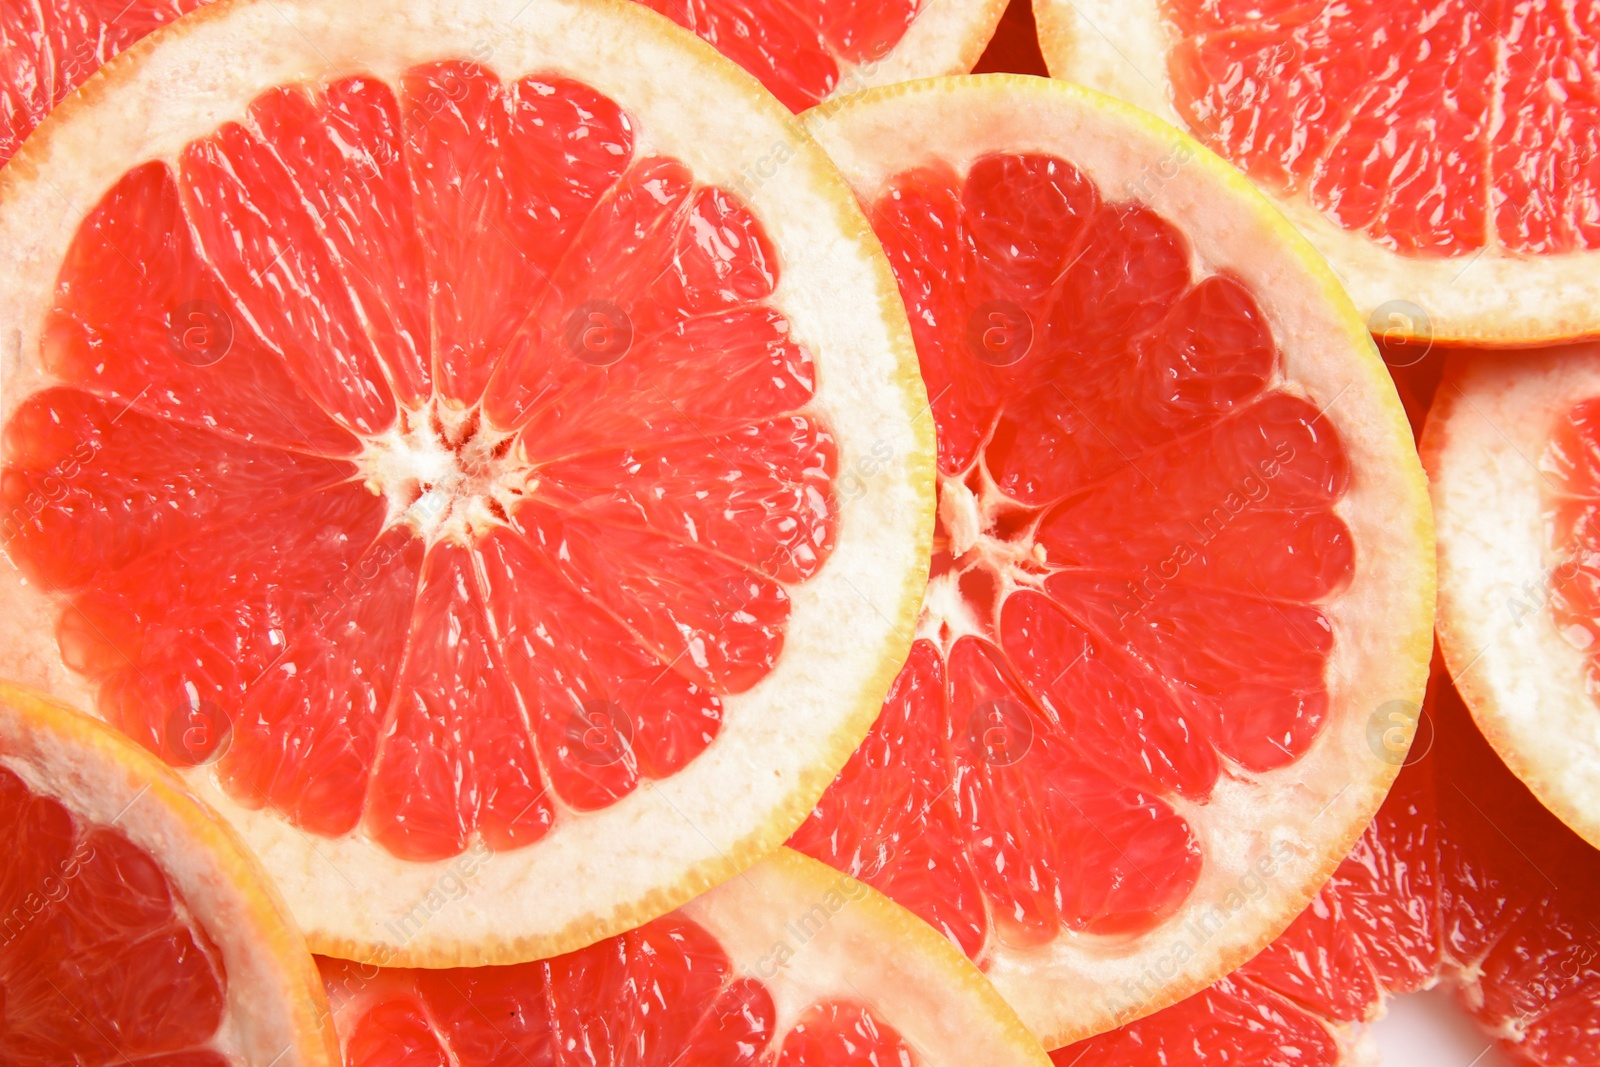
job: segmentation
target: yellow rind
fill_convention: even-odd
[[[1388,250],[1363,234],[1332,222],[1303,197],[1279,199],[1266,192],[1348,279],[1362,313],[1372,313],[1385,301],[1399,299],[1422,305],[1429,317],[1421,326],[1406,315],[1384,324],[1383,333],[1397,341],[1517,350],[1600,337],[1600,285],[1583,280],[1600,269],[1600,251],[1564,253],[1559,256],[1522,255],[1495,247],[1456,257],[1410,257]],[[1052,77],[1087,85],[1128,101],[1180,126],[1186,124],[1173,105],[1165,55],[1174,43],[1157,0],[1032,0],[1042,54]],[[1473,293],[1468,297],[1459,282],[1469,270],[1474,272]]]
[[[869,730],[909,649],[926,584],[934,521],[934,429],[910,331],[890,267],[851,192],[826,155],[791,114],[748,73],[663,16],[629,0],[582,0],[586,16],[632,24],[640,34],[670,39],[699,60],[708,98],[718,85],[724,100],[735,100],[780,127],[791,154],[785,168],[803,167],[812,188],[827,199],[841,242],[853,245],[867,260],[878,292],[875,303],[888,334],[895,368],[887,383],[910,419],[915,445],[895,455],[895,471],[919,498],[916,535],[902,546],[916,561],[904,574],[894,606],[875,608],[893,633],[872,676],[865,680],[819,760],[793,779],[783,803],[772,808],[761,828],[718,850],[715,857],[685,867],[681,876],[602,914],[591,912],[548,935],[463,938],[445,933],[396,947],[378,938],[351,938],[300,917],[313,951],[381,965],[437,967],[510,963],[569,952],[656,918],[750,866],[782,844],[800,825]],[[18,214],[18,190],[36,179],[58,148],[64,131],[100,107],[115,103],[147,63],[185,37],[265,5],[263,0],[219,0],[151,34],[105,65],[45,120],[0,173],[0,218]],[[42,676],[34,649],[0,655],[0,671],[37,686],[55,688],[57,675]],[[214,786],[204,794],[228,819],[235,816]]]
[[[228,885],[244,903],[252,925],[245,929],[207,930],[209,937],[220,943],[246,937],[280,966],[278,988],[294,1016],[297,1043],[294,1057],[286,1054],[282,1062],[335,1067],[341,1062],[322,981],[305,944],[268,878],[233,830],[206,807],[171,769],[141,747],[87,715],[32,689],[0,681],[0,715],[20,721],[25,739],[37,734],[65,740],[100,766],[109,784],[119,775],[139,794],[141,804],[147,799],[182,826],[185,844],[198,848],[224,873]],[[151,856],[182,889],[182,878],[165,864],[168,858],[158,853]],[[30,751],[0,746],[0,754],[28,759]]]
[[[878,942],[886,946],[907,946],[927,963],[951,1001],[958,1002],[963,1011],[976,1004],[993,1022],[995,1030],[1017,1062],[1045,1067],[1051,1062],[1043,1047],[983,973],[947,938],[889,897],[819,861],[788,848],[778,848],[762,861],[762,866],[780,872],[783,877],[808,888],[810,898],[821,899],[826,893],[839,891],[841,880],[853,888],[843,894],[850,900],[846,907],[853,922],[871,927]],[[737,892],[738,886],[731,882],[724,893]],[[859,990],[870,999],[873,991],[869,988]],[[901,1025],[893,1018],[884,1019],[891,1025]],[[929,1010],[941,1010],[935,1004]]]
[[[1250,205],[1257,219],[1265,224],[1315,286],[1316,294],[1340,322],[1340,347],[1349,355],[1345,365],[1367,383],[1373,439],[1384,442],[1390,464],[1402,475],[1401,496],[1393,501],[1386,520],[1415,548],[1413,582],[1393,616],[1369,624],[1386,626],[1380,655],[1396,666],[1397,690],[1420,706],[1428,679],[1437,588],[1434,531],[1426,477],[1417,458],[1410,425],[1386,367],[1359,313],[1326,261],[1292,223],[1243,174],[1186,133],[1146,111],[1089,88],[1054,79],[1000,73],[919,80],[878,88],[822,103],[800,117],[825,143],[821,131],[856,112],[891,106],[898,99],[924,93],[1007,94],[1108,112],[1174,152],[1185,152],[1186,166],[1199,166],[1201,176],[1185,180],[1211,182],[1226,194]],[[1204,989],[1264,949],[1305,909],[1355,845],[1378,810],[1401,766],[1372,759],[1369,779],[1350,784],[1338,834],[1330,835],[1313,871],[1290,890],[1274,896],[1271,912],[1252,912],[1258,933],[1207,969],[1185,974],[1164,986],[1160,994],[1123,1013],[1084,1009],[1076,1018],[1022,1015],[1047,1048],[1061,1047],[1153,1013]],[[944,111],[952,115],[974,105],[952,100]],[[862,199],[869,200],[876,189],[857,189]],[[920,161],[898,161],[888,172]]]
[[[1524,362],[1499,363],[1490,353],[1463,354],[1447,364],[1419,441],[1423,464],[1432,476],[1442,528],[1449,534],[1441,543],[1437,631],[1441,656],[1478,729],[1507,767],[1553,815],[1594,847],[1600,848],[1599,782],[1574,775],[1562,759],[1594,749],[1594,731],[1583,729],[1596,710],[1586,687],[1585,653],[1559,639],[1540,641],[1537,631],[1550,625],[1547,590],[1523,585],[1523,575],[1498,572],[1483,555],[1482,530],[1464,529],[1459,504],[1452,508],[1449,496],[1455,482],[1475,474],[1500,487],[1541,477],[1532,469],[1521,475],[1522,466],[1539,462],[1539,439],[1530,440],[1521,419],[1495,421],[1479,405],[1487,403],[1483,389],[1470,396],[1464,386],[1492,365],[1506,377],[1527,380],[1524,375],[1551,376],[1552,385],[1541,391],[1571,405],[1589,398],[1600,383],[1594,351],[1559,348],[1531,356]],[[1486,578],[1504,586],[1508,599],[1522,603],[1528,617],[1505,621],[1483,618],[1481,596]],[[1539,542],[1505,538],[1490,547],[1513,556],[1530,558],[1546,583],[1550,580]],[[1477,454],[1445,460],[1452,447],[1469,447],[1474,432],[1492,435],[1492,447],[1515,458]],[[1507,406],[1537,421],[1554,422],[1561,409],[1536,410],[1527,397]],[[1502,498],[1482,502],[1497,517],[1519,509]],[[1581,362],[1589,364],[1579,381],[1562,377],[1562,368]],[[1511,643],[1526,634],[1526,644]],[[1525,721],[1518,737],[1517,718]]]

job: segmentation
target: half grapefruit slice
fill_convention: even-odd
[[[4,400],[5,638],[0,670],[82,702],[178,767],[259,852],[317,949],[335,954],[427,965],[513,961],[569,950],[653,918],[772,851],[800,822],[867,730],[906,651],[925,579],[932,520],[932,428],[895,282],[846,185],[770,94],[707,46],[639,7],[609,0],[297,2],[211,6],[123,55],[42,126],[0,179],[0,318],[13,330]],[[464,898],[445,902],[438,886],[464,878]]]
[[[1367,1023],[1383,1015],[1391,997],[1441,984],[1515,1062],[1547,1067],[1600,1063],[1600,856],[1540,806],[1478,734],[1441,666],[1435,673],[1431,704],[1413,750],[1381,813],[1309,910],[1272,946],[1211,989],[1144,1020],[1053,1053],[1059,1067],[1189,1067],[1241,1063],[1267,1067],[1347,1067],[1378,1062]]]
[[[1328,5],[1268,0],[1034,0],[1043,50],[1053,75],[1106,91],[1178,124],[1249,174],[1327,257],[1374,328],[1452,342],[1527,345],[1600,332],[1600,219],[1593,207],[1600,185],[1600,18],[1588,6],[1529,0],[1357,1]]]
[[[912,652],[871,735],[791,843],[885,891],[944,931],[976,959],[1048,1047],[1103,1030],[1201,989],[1258,951],[1301,911],[1368,823],[1398,768],[1373,756],[1368,724],[1389,702],[1421,700],[1431,642],[1433,553],[1425,486],[1402,410],[1365,328],[1316,254],[1237,173],[1179,132],[1107,97],[1046,79],[991,75],[925,81],[873,91],[809,112],[807,123],[849,178],[889,253],[911,316],[939,435],[939,514],[931,577]],[[1174,181],[1155,177],[1164,160],[1188,160]]]
[[[1449,360],[1421,442],[1439,524],[1440,596],[1439,638],[1444,657],[1479,727],[1507,764],[1554,813],[1591,843],[1600,846],[1600,642],[1600,548],[1595,520],[1600,508],[1600,355],[1592,344],[1527,354],[1502,363],[1491,354],[1461,354]]]
[[[347,1067],[488,1067],[492,1064],[565,1062],[560,1050],[582,1049],[584,1064],[702,1064],[720,1067],[958,1067],[978,1063],[1001,1067],[1047,1067],[1045,1053],[978,970],[928,926],[859,882],[784,848],[713,891],[634,931],[552,960],[512,966],[423,971],[383,969],[328,959],[323,966]]]
[[[0,847],[6,858],[0,881],[0,1061],[15,1067],[52,1067],[63,1063],[93,1067],[132,1063],[180,1067],[264,1064],[334,1067],[339,1061],[323,989],[304,942],[253,859],[229,828],[206,809],[166,766],[104,725],[31,691],[0,682]]]

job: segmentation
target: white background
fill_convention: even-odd
[[[1373,1025],[1372,1032],[1379,1050],[1381,1067],[1513,1067],[1510,1060],[1501,1054],[1461,1009],[1457,1007],[1450,992],[1441,987],[1429,991],[1390,999],[1387,1016]]]

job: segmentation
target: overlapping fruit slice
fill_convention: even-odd
[[[902,0],[868,5],[826,0],[643,0],[648,6],[699,35],[752,74],[794,111],[806,108],[831,95],[902,79],[968,71],[984,48],[1005,6],[1003,0]],[[4,164],[45,116],[110,58],[159,27],[202,5],[202,0],[3,0],[0,4],[0,165]]]
[[[695,33],[762,81],[786,105],[797,112],[832,96],[914,78],[967,72],[973,67],[1005,9],[1005,0],[888,0],[869,4],[832,0],[640,0]]]
[[[1108,99],[1040,79],[991,76],[932,81],[863,94],[810,123],[855,187],[888,251],[910,313],[939,435],[939,520],[928,592],[913,648],[874,730],[791,843],[880,887],[945,932],[986,970],[1048,1046],[1107,1028],[1200,989],[1255,952],[1292,921],[1371,818],[1396,768],[1372,757],[1366,723],[1386,701],[1421,699],[1432,615],[1432,539],[1420,471],[1398,400],[1360,322],[1306,245],[1228,169],[1180,134]],[[1190,158],[1180,182],[1151,178],[1176,153]],[[1243,894],[1243,879],[1266,879],[1261,894]]]
[[[1395,327],[1412,335],[1491,344],[1527,344],[1600,332],[1600,282],[1593,277],[1600,222],[1593,208],[1600,180],[1600,21],[1591,5],[1543,0],[1354,1],[1335,5],[1227,0],[1035,0],[1043,48],[1052,74],[1110,92],[1183,126],[1250,175],[1329,258],[1376,329]]]
[[[392,962],[479,963],[564,951],[653,917],[781,844],[862,737],[904,653],[926,571],[932,431],[891,277],[842,181],[772,99],[678,31],[626,4],[567,20],[559,0],[527,8],[489,53],[474,49],[480,21],[508,14],[499,4],[359,7],[309,0],[190,19],[108,69],[104,87],[26,148],[0,202],[8,260],[0,303],[21,332],[21,371],[7,379],[4,438],[5,671],[73,695],[177,767],[246,833],[319,948]],[[790,147],[784,170],[737,194],[727,186],[776,142]],[[466,878],[466,904],[434,907],[441,874]]]
[[[378,968],[325,959],[323,968],[347,1067],[481,1067],[505,1063],[698,1064],[738,1067],[932,1067],[983,1062],[1000,1067],[1045,1066],[1049,1059],[1001,998],[968,961],[927,926],[863,884],[782,848],[748,871],[672,913],[625,934],[551,960],[511,966],[418,971]]]
[[[1590,344],[1523,355],[1503,365],[1487,353],[1452,356],[1434,401],[1421,444],[1439,523],[1441,648],[1478,726],[1506,763],[1555,814],[1592,844],[1600,846],[1600,706],[1597,702],[1600,567],[1595,519],[1600,503],[1600,354]]]
[[[1431,705],[1402,773],[1374,823],[1310,908],[1268,949],[1210,989],[1146,1019],[1053,1053],[1055,1063],[1077,1067],[1198,1067],[1206,1064],[1249,1063],[1269,1067],[1318,1067],[1375,1062],[1371,1033],[1361,1025],[1382,1015],[1389,997],[1442,984],[1514,1061],[1542,1066],[1593,1064],[1600,1054],[1600,854],[1552,817],[1507,770],[1476,730],[1441,667],[1435,674]]]
[[[259,1063],[321,1067],[339,1063],[326,1000],[309,952],[252,858],[229,829],[201,805],[166,766],[101,724],[29,690],[0,682],[0,846],[7,858],[0,879],[0,1061],[15,1067],[96,1066],[134,1063],[165,1067],[220,1067]]]

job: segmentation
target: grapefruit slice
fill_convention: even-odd
[[[648,6],[695,32],[753,75],[793,110],[799,111],[830,96],[893,81],[969,70],[982,52],[1005,8],[1004,0],[900,0],[864,6],[834,0],[643,0]],[[200,6],[203,0],[8,0],[0,6],[0,165],[4,164],[45,116],[106,61],[157,28]]]
[[[853,879],[784,848],[742,875],[639,929],[556,959],[513,966],[416,971],[323,960],[323,968],[347,1067],[487,1067],[492,1064],[568,1062],[577,1049],[584,1064],[703,1064],[721,1067],[960,1067],[978,1062],[1003,1067],[1046,1067],[1049,1059],[1001,998],[965,958],[924,923]]]
[[[1064,1067],[1200,1067],[1207,1064],[1249,1063],[1265,1067],[1334,1067],[1378,1062],[1367,1023],[1383,1015],[1390,997],[1441,984],[1515,1062],[1548,1067],[1600,1063],[1600,855],[1552,817],[1503,765],[1477,732],[1442,668],[1436,671],[1431,703],[1407,764],[1374,823],[1314,903],[1274,945],[1207,991],[1120,1030],[1056,1051],[1052,1059]]]
[[[0,1061],[15,1067],[146,1065],[165,1067],[226,1067],[232,1063],[330,1067],[340,1062],[324,992],[307,948],[253,859],[228,827],[210,813],[167,767],[107,727],[37,693],[0,682],[0,844],[7,861],[0,883]]]
[[[1526,345],[1600,332],[1600,218],[1592,209],[1600,184],[1600,24],[1588,7],[1541,0],[1354,1],[1329,6],[1276,0],[1034,0],[1044,53],[1052,74],[1108,92],[1184,127],[1251,176],[1327,257],[1374,328],[1457,342]]]
[[[635,5],[560,0],[349,4],[301,0],[210,7],[119,58],[44,125],[0,178],[0,318],[13,330],[4,400],[4,650],[0,670],[81,702],[175,765],[257,850],[318,950],[414,966],[512,962],[569,950],[653,918],[772,851],[800,822],[867,730],[906,651],[925,579],[932,520],[932,431],[905,318],[883,255],[837,171],[768,94],[711,49]],[[443,903],[440,879],[465,880],[462,900]],[[751,178],[778,145],[784,165]]]
[[[1600,706],[1596,703],[1600,624],[1594,515],[1600,505],[1600,423],[1600,351],[1590,344],[1523,355],[1502,364],[1489,354],[1461,354],[1448,362],[1421,442],[1439,522],[1440,594],[1439,637],[1443,654],[1479,727],[1507,764],[1554,813],[1591,843],[1600,845]]]
[[[989,75],[908,83],[817,110],[808,124],[856,188],[895,267],[911,317],[939,436],[939,517],[930,583],[913,648],[872,733],[791,843],[881,889],[942,930],[982,966],[1048,1047],[1106,1029],[1199,990],[1245,960],[1290,924],[1369,822],[1397,768],[1372,758],[1367,723],[1387,701],[1420,699],[1426,677],[1433,595],[1431,526],[1420,469],[1401,407],[1368,335],[1322,262],[1242,178],[1178,131],[1101,95],[1035,77]],[[1190,160],[1179,181],[1145,180],[1178,154]]]
[[[149,33],[199,6],[202,0],[7,0],[0,4],[0,166],[5,163],[46,115],[107,61]]]
[[[759,79],[780,101],[797,112],[823,101],[874,86],[923,77],[967,72],[981,56],[1006,7],[1006,0],[882,0],[861,4],[850,0],[640,0],[695,33]]]

